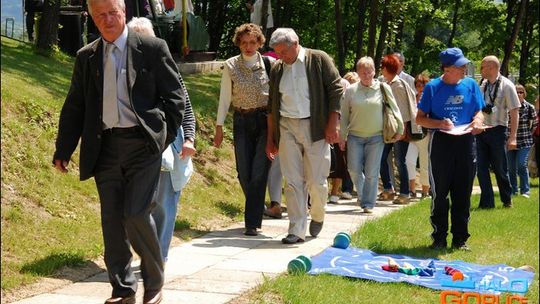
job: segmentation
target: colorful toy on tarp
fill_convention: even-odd
[[[433,260],[425,268],[415,267],[405,261],[401,267],[393,258],[389,257],[387,265],[382,265],[381,268],[386,271],[391,272],[399,272],[408,275],[431,276],[432,276],[435,271]]]
[[[452,276],[452,281],[463,281],[464,277],[463,273],[457,269],[453,268],[449,266],[445,266],[444,269],[446,274]]]
[[[534,276],[533,272],[526,271],[502,264],[492,265],[482,265],[469,263],[462,261],[448,261],[433,259],[424,259],[395,254],[378,254],[366,249],[360,249],[349,246],[345,249],[330,247],[319,254],[311,258],[312,267],[308,274],[315,275],[325,273],[349,277],[367,279],[382,282],[405,282],[439,290],[456,290],[466,292],[475,292],[489,294],[498,294],[502,291],[508,291],[514,293],[525,293],[532,282]],[[456,274],[455,282],[446,274],[445,266],[459,271],[463,276],[463,280],[460,281]],[[397,272],[384,271],[382,266],[396,266]],[[412,271],[408,274],[406,269],[416,269],[417,267],[423,270],[414,275]],[[400,266],[404,268],[402,272],[398,271]]]
[[[287,269],[289,274],[296,274],[305,273],[311,270],[312,266],[312,263],[310,258],[306,256],[302,255],[301,255],[296,258],[292,260],[288,263]]]

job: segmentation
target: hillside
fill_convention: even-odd
[[[60,54],[51,59],[35,55],[29,45],[2,37],[1,97],[2,101],[1,159],[2,163],[1,187],[2,297],[44,277],[53,278],[61,277],[57,270],[64,266],[86,267],[100,265],[100,256],[103,249],[100,225],[98,196],[93,179],[80,183],[78,176],[78,151],[73,157],[66,175],[59,174],[51,165],[59,113],[70,83],[73,59]],[[231,147],[232,135],[229,127],[226,136],[226,143],[219,150],[211,146],[219,91],[220,74],[185,76],[186,83],[197,119],[197,132],[196,145],[198,152],[194,157],[195,173],[182,195],[175,235],[180,239],[188,239],[215,228],[225,226],[235,221],[242,220],[243,206],[241,191],[236,179],[233,151]]]

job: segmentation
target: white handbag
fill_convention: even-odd
[[[174,152],[172,148],[172,145],[169,145],[164,151],[162,154],[162,158],[161,169],[163,171],[172,171],[174,167]]]

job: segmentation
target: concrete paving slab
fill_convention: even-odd
[[[233,294],[215,293],[202,292],[186,291],[167,289],[165,289],[163,293],[163,299],[162,304],[194,304],[198,303],[211,304],[220,304],[228,302],[237,296]]]
[[[277,275],[273,273],[267,273],[251,271],[236,270],[226,269],[222,269],[215,267],[210,267],[199,272],[191,276],[192,279],[209,279],[217,281],[232,282],[243,282],[252,284],[252,288],[264,281],[264,277],[274,277]]]
[[[245,282],[241,282],[231,281],[226,284],[222,281],[218,281],[209,279],[204,279],[200,278],[198,279],[187,277],[183,277],[170,282],[166,284],[165,288],[170,289],[186,291],[206,292],[213,293],[218,293],[227,294],[238,295],[247,290],[253,287],[252,284]]]
[[[103,304],[105,298],[100,298],[99,296],[95,297],[84,296],[72,295],[66,295],[56,294],[46,293],[48,294],[43,294],[33,297],[21,300],[22,301],[13,302],[13,304],[50,304],[54,303],[79,304]]]
[[[222,261],[224,258],[223,256],[219,256],[206,254],[194,253],[187,253],[183,252],[181,253],[177,253],[170,255],[165,267],[165,277],[166,281],[174,278],[180,276],[185,276],[190,275]]]

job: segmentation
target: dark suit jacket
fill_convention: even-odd
[[[129,96],[134,111],[148,141],[150,149],[155,153],[160,153],[176,138],[176,131],[181,124],[185,105],[185,96],[180,83],[177,67],[164,40],[140,35],[130,30],[127,39],[127,79]],[[78,50],[70,88],[60,115],[59,128],[54,159],[69,160],[81,138],[80,159],[80,179],[84,180],[92,177],[100,151],[102,138],[103,82],[103,54],[102,39],[99,39]]]

